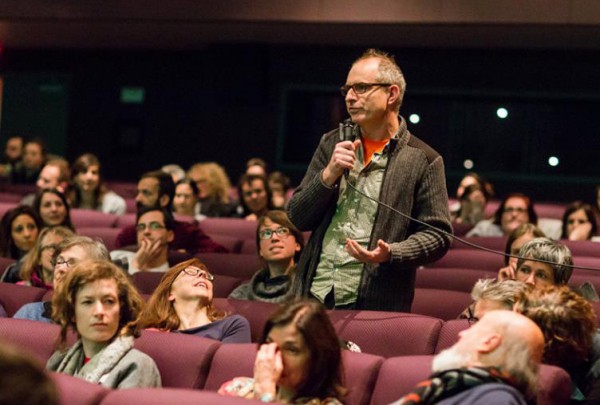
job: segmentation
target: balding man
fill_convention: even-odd
[[[435,357],[433,363],[433,373],[428,380],[421,383],[410,393],[401,398],[395,405],[419,403],[420,404],[442,404],[446,405],[461,404],[527,404],[526,399],[534,398],[538,370],[544,347],[544,335],[538,326],[528,318],[512,311],[500,310],[489,312],[470,328],[460,332],[458,342]]]

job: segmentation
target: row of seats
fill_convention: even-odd
[[[162,377],[164,389],[137,389],[118,391],[107,390],[67,376],[53,375],[59,385],[63,403],[99,404],[153,403],[238,403],[230,398],[223,400],[211,395],[225,382],[237,376],[252,376],[256,348],[256,344],[226,344],[198,337],[152,331],[143,331],[142,336],[136,340],[135,347],[151,356],[155,360]],[[349,405],[386,404],[409,392],[418,382],[427,378],[430,373],[432,355],[410,355],[387,358],[369,354],[344,351],[343,355],[345,383],[349,390],[344,402]],[[5,318],[0,320],[0,336],[5,340],[26,349],[44,364],[55,348],[53,343],[58,335],[58,325]],[[539,382],[538,404],[567,404],[570,394],[570,380],[568,374],[561,369],[550,366],[542,366]],[[380,341],[380,345],[392,344]],[[403,325],[408,328],[412,325]]]

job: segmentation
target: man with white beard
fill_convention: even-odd
[[[445,405],[464,404],[527,404],[526,399],[535,398],[535,384],[544,346],[544,338],[540,329],[533,321],[517,313],[503,310],[489,312],[470,328],[459,333],[459,341],[449,349],[443,351],[433,359],[433,373],[427,381],[422,382],[410,393],[396,401],[393,405],[418,404],[441,404]]]

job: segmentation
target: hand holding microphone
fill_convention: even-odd
[[[357,128],[348,118],[344,123],[340,123],[340,138],[341,142],[337,143],[335,147],[329,163],[322,172],[322,181],[329,186],[331,186],[347,171],[351,170],[354,166],[356,150],[360,144],[361,140],[357,139]]]

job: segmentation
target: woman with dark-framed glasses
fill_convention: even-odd
[[[293,298],[292,285],[295,273],[296,263],[304,245],[303,235],[291,222],[284,211],[272,210],[259,219],[256,234],[257,247],[260,258],[263,263],[263,268],[256,272],[250,281],[237,287],[229,296],[229,298],[279,303],[288,301]]]
[[[151,328],[166,332],[174,332],[199,336],[221,341],[225,343],[249,343],[251,339],[249,321],[240,315],[228,315],[223,311],[213,307],[213,282],[215,278],[201,261],[196,258],[192,258],[169,269],[162,278],[160,283],[155,290],[141,316],[139,322],[139,328]]]

